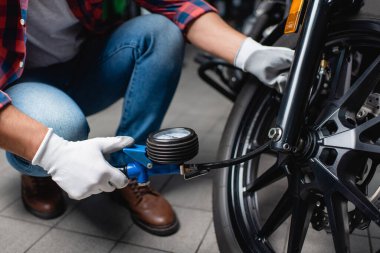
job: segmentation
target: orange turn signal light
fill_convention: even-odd
[[[286,24],[285,29],[285,34],[294,33],[297,31],[299,24],[300,17],[302,9],[304,2],[304,0],[293,0],[290,9]]]

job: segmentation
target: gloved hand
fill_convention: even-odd
[[[249,72],[257,77],[260,81],[269,86],[276,89],[281,93],[287,81],[288,72],[294,57],[294,51],[290,49],[282,47],[274,47],[264,46],[250,38],[246,38],[242,44],[235,58],[235,66],[240,68],[244,71]]]
[[[101,192],[110,192],[118,188],[122,188],[126,186],[128,182],[127,177],[117,169],[113,167],[105,160],[104,155],[110,153],[117,151],[127,146],[133,145],[134,141],[132,137],[120,137],[98,138],[74,142],[68,141],[54,134],[52,129],[49,130],[34,157],[31,164],[41,166],[63,190],[67,192],[70,198],[79,200]]]

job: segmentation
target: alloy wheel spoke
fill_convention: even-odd
[[[308,229],[313,209],[313,205],[299,198],[295,200],[294,207],[292,213],[291,223],[289,237],[288,248],[287,252],[294,253],[301,252],[303,245]]]
[[[371,119],[367,121],[355,128],[359,135],[364,133],[367,132],[371,135],[372,138],[375,138],[380,137],[380,132],[379,134],[380,128],[380,116]]]
[[[337,189],[347,200],[351,202],[367,217],[375,222],[380,226],[380,213],[376,206],[370,202],[366,196],[361,192],[355,184],[353,180],[342,176],[347,173],[343,171],[344,167],[340,168],[339,165],[334,165],[335,168],[329,168],[316,159],[310,165],[313,169],[316,176],[319,184],[322,190],[327,192],[331,188]]]
[[[380,137],[380,117],[375,117],[360,125],[355,128],[339,133],[323,138],[323,145],[329,147],[341,148],[351,150],[360,151],[375,155],[380,154],[380,145],[376,144],[376,142]]]
[[[351,82],[352,66],[352,54],[346,51],[348,51],[349,50],[345,49],[341,51],[341,52],[335,72],[337,73],[334,77],[333,81],[332,82],[332,89],[330,97],[332,99],[336,99],[341,97],[350,86]]]
[[[350,130],[345,132],[328,137],[323,139],[323,146],[321,145],[323,147],[340,149],[347,150],[351,150],[364,152],[370,154],[376,154],[380,153],[380,145],[376,144],[369,143],[363,142],[358,138],[355,137],[355,132]]]
[[[330,104],[326,108],[325,110],[317,120],[315,124],[315,129],[319,129],[323,127],[326,123],[330,121],[334,121],[337,125],[338,129],[337,133],[347,130],[347,127],[341,124],[340,120],[342,120],[344,112],[347,111],[355,113],[360,109],[375,86],[379,83],[380,79],[380,75],[377,74],[380,72],[380,56],[378,56],[366,70],[355,82],[348,90],[346,93],[337,100],[330,100]]]
[[[325,204],[327,208],[330,226],[336,252],[349,253],[350,251],[349,229],[348,214],[347,201],[343,199],[341,195],[336,193],[331,193],[333,194],[325,195]]]
[[[247,185],[245,191],[246,193],[255,192],[279,180],[285,177],[285,173],[283,167],[278,165],[277,161],[276,163],[267,170],[261,175],[252,182]]]
[[[338,107],[342,108],[342,107],[354,112],[358,111],[363,104],[366,100],[368,96],[373,89],[380,81],[380,77],[378,74],[380,70],[380,56],[378,56],[360,77],[356,81],[348,91],[338,100],[337,105]]]
[[[354,149],[352,150],[358,151],[362,151],[368,153],[368,155],[372,154],[375,157],[380,157],[380,145],[358,142]]]
[[[264,238],[270,236],[286,219],[290,216],[292,207],[292,198],[289,189],[283,194],[283,195],[278,203],[267,220],[258,234],[259,236]]]
[[[362,193],[352,181],[348,181],[344,183],[340,183],[341,185],[341,190],[340,191],[343,196],[351,202],[367,217],[372,220],[379,225],[380,225],[380,213],[376,206],[370,202],[366,196]]]

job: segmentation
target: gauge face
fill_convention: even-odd
[[[152,133],[148,136],[146,143],[146,156],[153,162],[159,164],[182,164],[186,161],[190,160],[197,155],[199,147],[198,138],[196,133],[192,129],[184,127],[177,127],[171,128],[163,129],[159,131]]]
[[[175,140],[185,138],[192,134],[191,133],[189,130],[182,128],[171,128],[173,129],[169,129],[161,131],[153,135],[153,137],[156,141],[165,140]]]

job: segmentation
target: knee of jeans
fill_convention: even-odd
[[[157,59],[160,59],[160,64],[164,67],[166,71],[173,73],[178,73],[181,71],[183,59],[184,51],[185,44],[183,35],[179,28],[171,21],[161,15],[153,14],[147,16],[149,23],[149,31],[151,36],[146,37],[148,41],[147,45],[154,44],[151,48],[153,49]]]
[[[145,16],[149,25],[149,31],[155,39],[159,44],[161,50],[165,50],[165,47],[169,49],[169,51],[175,54],[182,53],[185,44],[184,37],[178,26],[177,26],[171,21],[167,18],[161,15],[155,14]]]
[[[177,26],[171,21],[167,18],[161,15],[157,14],[149,14],[151,15],[147,15],[143,16],[145,25],[144,29],[148,29],[144,31],[148,31],[156,35],[162,35],[162,38],[165,38],[165,41],[173,41],[178,42],[175,44],[177,44],[184,41],[183,39],[183,35],[178,26]]]
[[[167,18],[161,15],[155,14],[146,15],[140,16],[130,21],[126,21],[125,26],[121,26],[122,33],[130,39],[131,35],[141,40],[142,44],[139,45],[141,51],[144,51],[152,49],[156,53],[161,53],[164,59],[171,59],[171,62],[177,63],[182,61],[185,43],[183,34],[175,24]]]
[[[21,111],[32,118],[42,123],[49,128],[53,128],[55,133],[65,139],[73,141],[87,139],[89,131],[89,127],[86,119],[83,113],[77,104],[66,94],[62,91],[54,87],[39,83],[20,83],[10,88],[6,91],[12,99],[12,104]]]

